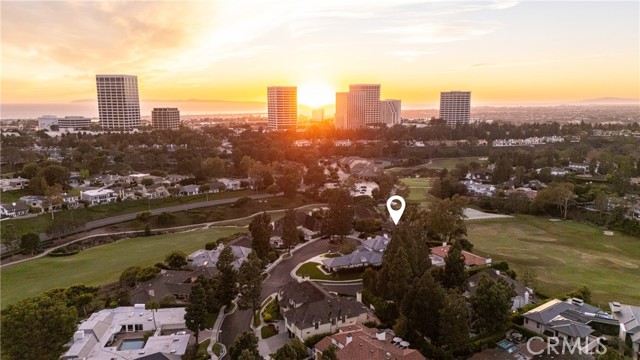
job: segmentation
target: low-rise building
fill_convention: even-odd
[[[185,354],[190,337],[189,332],[179,330],[185,330],[185,308],[166,308],[155,310],[145,310],[144,304],[137,304],[132,307],[120,307],[113,309],[105,309],[92,314],[88,319],[80,323],[76,332],[70,342],[68,351],[60,358],[64,360],[87,359],[97,360],[128,359],[138,359],[151,354],[161,353],[181,356]],[[144,337],[148,333],[153,333],[149,338]]]
[[[436,247],[431,247],[431,253],[430,257],[431,261],[434,266],[444,266],[446,258],[451,249],[451,245],[444,245]],[[463,250],[462,254],[464,258],[465,268],[468,268],[480,266],[490,266],[493,261],[489,258],[484,258],[478,255],[471,253],[467,251]]]
[[[482,275],[487,276],[492,279],[498,281],[503,281],[513,289],[516,295],[512,298],[512,310],[516,310],[521,308],[528,304],[534,303],[535,297],[533,289],[527,287],[518,281],[502,274],[499,270],[490,269],[477,273],[468,278],[468,290],[463,295],[466,297],[470,297],[475,294],[479,280]]]
[[[80,196],[81,200],[88,202],[91,206],[96,205],[112,203],[117,200],[117,196],[113,190],[107,189],[96,189],[94,190],[89,190],[81,191]]]
[[[341,327],[337,333],[326,337],[316,344],[314,348],[314,358],[318,360],[322,359],[322,353],[327,350],[330,346],[334,346],[336,350],[336,358],[339,360],[359,360],[382,359],[407,360],[422,360],[426,359],[419,351],[409,348],[410,344],[398,337],[390,330],[382,330],[358,326]]]
[[[180,188],[178,194],[181,196],[186,196],[195,195],[199,194],[199,186],[197,185],[186,185],[181,187]]]
[[[585,303],[579,299],[574,298],[563,301],[554,299],[543,304],[529,311],[523,315],[524,319],[524,327],[536,333],[556,337],[560,337],[572,342],[576,342],[580,341],[580,347],[585,351],[590,351],[597,347],[599,337],[592,335],[595,331],[592,325],[598,324],[597,327],[600,333],[610,333],[612,328],[617,331],[619,322],[610,315],[596,307]]]
[[[609,305],[613,318],[619,322],[619,332],[618,336],[620,340],[631,344],[633,360],[638,360],[640,357],[640,306],[627,305],[616,302],[611,302]]]
[[[30,206],[26,202],[22,201],[15,201],[17,202],[10,203],[0,204],[0,217],[4,218],[9,217],[17,217],[24,216],[29,214]]]
[[[208,273],[201,271],[162,270],[154,279],[138,284],[130,293],[130,298],[133,303],[145,304],[152,300],[159,301],[168,296],[173,296],[178,304],[187,302],[193,284],[199,275],[204,275]]]
[[[216,271],[216,265],[220,254],[224,248],[224,244],[220,244],[216,249],[210,250],[201,249],[189,255],[187,259],[190,267],[196,269],[207,269],[212,272]],[[246,247],[233,245],[229,245],[232,251],[235,259],[232,265],[237,270],[239,269],[241,264],[245,261],[252,250]]]
[[[364,323],[370,319],[369,313],[366,307],[361,303],[352,298],[337,297],[332,295],[313,282],[305,281],[300,283],[296,282],[291,282],[282,287],[278,292],[280,310],[285,320],[286,329],[291,337],[296,337],[303,341],[312,336],[325,333],[333,333],[340,327]]]

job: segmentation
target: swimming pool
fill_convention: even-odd
[[[124,339],[120,345],[118,349],[119,351],[122,350],[132,350],[141,349],[144,347],[145,341],[144,339]]]

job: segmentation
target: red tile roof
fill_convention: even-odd
[[[316,344],[315,348],[321,351],[325,350],[335,342],[344,346],[336,349],[337,360],[425,360],[426,358],[415,349],[400,348],[392,343],[390,334],[385,334],[385,340],[378,340],[376,337],[376,329],[366,328],[355,326],[342,327],[339,333],[326,337]],[[347,336],[351,336],[351,341],[347,344]]]
[[[474,266],[480,266],[488,264],[488,260],[484,258],[474,254],[468,252],[463,250],[462,252],[465,261],[465,265],[469,267]],[[446,258],[451,248],[451,245],[443,245],[445,246],[432,247],[431,250],[432,254],[436,255],[444,259]]]

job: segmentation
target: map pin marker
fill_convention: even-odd
[[[406,205],[405,201],[402,197],[398,195],[395,195],[390,197],[387,201],[387,208],[394,223],[395,224],[397,225],[405,209]],[[396,210],[392,208],[392,202],[395,201],[399,201],[401,205],[400,209]]]

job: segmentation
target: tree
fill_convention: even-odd
[[[284,193],[285,196],[290,198],[295,196],[296,193],[299,186],[302,181],[302,175],[301,171],[299,167],[294,165],[289,165],[284,167],[282,175],[278,180],[277,183],[279,187]]]
[[[206,317],[207,313],[206,308],[206,301],[204,289],[200,283],[196,283],[192,286],[189,298],[189,303],[185,309],[185,315],[184,317],[187,328],[195,333],[196,344],[199,344],[199,331],[204,330],[205,329]]]
[[[216,266],[220,273],[219,277],[218,286],[216,291],[218,299],[222,305],[230,305],[232,300],[234,299],[237,293],[237,271],[234,269],[233,264],[235,257],[230,246],[225,246],[219,256]]]
[[[536,284],[537,276],[535,270],[529,267],[525,267],[522,271],[521,276],[519,277],[523,285],[524,285],[529,288],[534,288]]]
[[[149,178],[144,178],[143,180],[142,178],[141,185],[147,186],[150,186],[154,184],[153,179]]]
[[[240,298],[238,302],[238,305],[241,310],[252,309],[254,312],[258,310],[260,306],[260,299],[262,278],[261,273],[261,261],[256,257],[255,252],[251,252],[246,260],[240,266],[238,274],[238,279]]]
[[[141,270],[141,268],[137,266],[133,266],[126,269],[122,272],[119,278],[119,281],[121,285],[131,287],[135,286],[137,283],[137,278],[138,274]]]
[[[259,355],[257,355],[250,350],[248,349],[243,349],[242,352],[238,358],[238,360],[260,360],[263,358]]]
[[[77,322],[77,312],[75,308],[67,306],[64,297],[42,295],[25,299],[4,309],[1,316],[1,326],[3,330],[0,335],[2,343],[2,353],[11,359],[38,360],[58,360],[66,350],[66,346],[76,330]]]
[[[284,345],[284,346],[277,350],[273,358],[275,360],[292,360],[297,359],[297,355],[295,351],[292,347],[287,344]]]
[[[321,360],[337,360],[336,347],[335,345],[331,344],[327,349],[322,352],[322,355]]]
[[[443,284],[446,289],[457,289],[461,291],[465,291],[467,287],[467,283],[468,275],[465,270],[464,256],[463,256],[461,247],[457,241],[450,249],[445,260],[445,265],[443,277]]]
[[[466,299],[455,290],[450,290],[445,293],[443,307],[439,310],[440,319],[439,326],[439,343],[449,350],[452,351],[459,349],[467,343],[469,339],[469,325],[470,315],[466,303]]]
[[[32,255],[39,249],[40,245],[40,238],[38,234],[31,232],[22,235],[20,246],[24,253],[28,253]]]
[[[326,176],[324,172],[325,170],[323,166],[317,165],[309,166],[306,173],[304,176],[304,183],[311,186],[318,187],[322,185],[326,182]]]
[[[2,233],[0,237],[0,241],[5,247],[7,251],[11,254],[10,257],[11,261],[13,259],[14,251],[21,246],[21,240],[18,236],[15,229],[14,225],[10,223],[5,222],[2,226]]]
[[[255,216],[249,225],[249,229],[252,236],[252,242],[251,244],[253,249],[256,253],[257,257],[262,260],[266,260],[269,252],[271,251],[270,240],[272,231],[271,218],[265,211],[263,213]]]
[[[297,227],[296,214],[294,209],[287,209],[283,220],[282,239],[284,245],[287,249],[288,253],[290,253],[290,249],[298,243],[298,234]]]
[[[145,309],[153,311],[152,312],[153,320],[154,324],[154,328],[157,328],[155,316],[155,314],[160,307],[160,303],[158,301],[154,300],[149,300],[145,305]]]
[[[389,293],[389,299],[393,300],[396,304],[400,304],[412,280],[412,271],[405,250],[400,248],[388,267],[389,278],[394,280],[388,285]],[[385,272],[384,263],[382,271]]]
[[[348,190],[346,189],[337,189],[331,191],[328,199],[329,209],[322,222],[322,232],[324,235],[339,236],[341,241],[351,232],[352,228],[353,219],[355,211],[353,207],[353,200]]]
[[[459,179],[450,174],[442,178],[436,178],[431,188],[428,192],[432,195],[441,199],[450,198],[456,195],[464,195],[467,193],[467,189],[465,185],[460,182]]]
[[[184,252],[180,251],[174,251],[168,254],[167,254],[165,258],[165,262],[170,268],[175,269],[180,269],[187,265],[188,264],[187,260],[187,256]]]
[[[475,294],[469,300],[473,310],[476,328],[482,333],[487,334],[495,332],[502,331],[508,320],[515,292],[512,287],[502,280],[496,281],[492,279],[485,274],[482,274],[478,282]]]
[[[409,327],[434,340],[438,339],[439,330],[438,326],[440,322],[440,310],[443,305],[445,294],[441,286],[433,277],[429,271],[425,271],[416,284],[407,292],[402,305],[402,311],[409,321]]]
[[[258,359],[262,359],[259,353],[258,348],[258,340],[253,332],[243,332],[237,336],[234,340],[234,342],[229,349],[229,355],[231,360],[238,360],[243,353],[244,350],[248,350],[250,354],[254,355]]]
[[[510,179],[512,171],[512,167],[509,158],[505,157],[501,157],[496,163],[492,175],[492,182],[496,184],[500,184]]]
[[[585,303],[591,303],[592,298],[591,297],[591,291],[587,286],[583,286],[574,290],[568,294],[569,297],[582,299]]]
[[[466,235],[466,225],[464,220],[465,216],[464,213],[466,202],[464,199],[458,196],[454,196],[450,199],[436,200],[430,204],[426,222],[430,230],[430,235],[443,242],[448,242]]]
[[[202,161],[200,165],[200,177],[204,179],[208,179],[216,177],[222,177],[226,175],[226,170],[224,161],[217,157],[213,158],[208,158]]]

